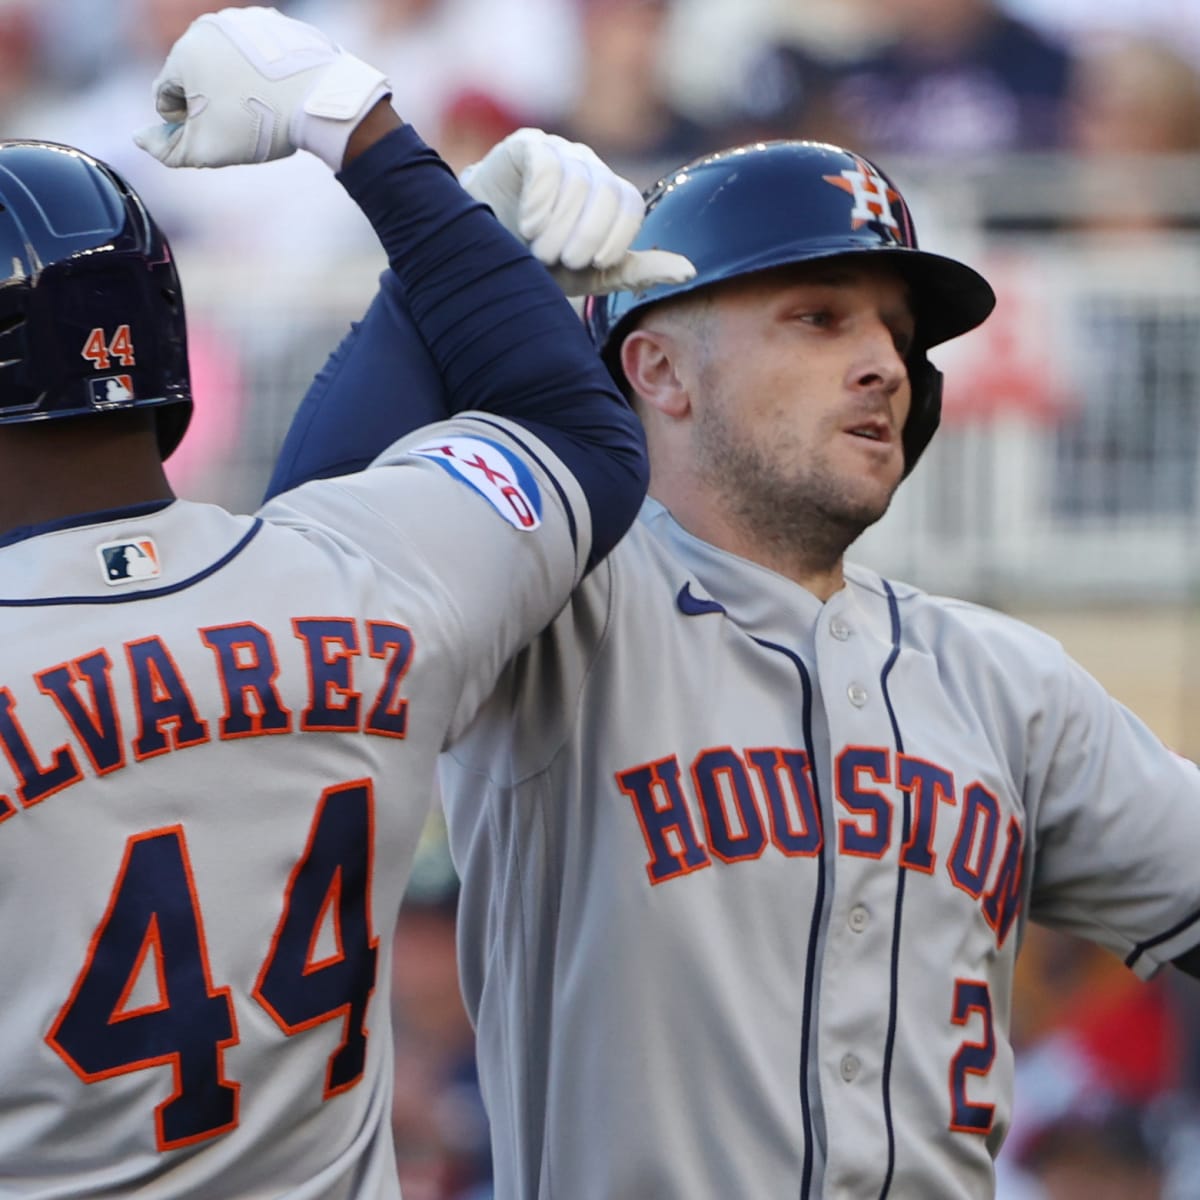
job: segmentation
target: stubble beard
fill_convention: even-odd
[[[805,571],[829,571],[837,565],[851,544],[886,513],[894,488],[881,499],[869,499],[856,490],[819,454],[789,472],[727,421],[718,405],[696,415],[695,436],[697,467],[709,486],[720,495],[724,514],[761,553],[766,564]]]

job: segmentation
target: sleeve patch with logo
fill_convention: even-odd
[[[509,524],[521,531],[532,531],[540,526],[542,517],[542,498],[536,479],[525,463],[504,446],[488,439],[469,436],[455,435],[442,440],[425,443],[410,449],[410,454],[432,460],[453,476],[485,498]]]

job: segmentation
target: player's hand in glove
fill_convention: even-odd
[[[133,136],[138,145],[168,166],[215,167],[283,158],[302,148],[314,153],[336,171],[341,168],[347,142],[361,118],[391,90],[384,74],[344,51],[318,29],[265,7],[228,8],[198,17],[174,44],[153,86],[156,108],[164,123],[143,129]]]
[[[568,297],[622,290],[643,290],[656,284],[685,282],[696,273],[692,263],[682,255],[656,250],[633,251],[628,249],[643,221],[644,204],[634,184],[614,173],[588,146],[528,127],[517,131],[499,143],[480,161],[464,169],[459,180],[474,198],[489,206],[503,226],[527,244],[532,254],[547,266]]]

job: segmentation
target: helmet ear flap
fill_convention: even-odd
[[[923,350],[909,358],[908,366],[911,394],[910,411],[903,430],[902,440],[905,457],[905,478],[910,473],[936,431],[940,422],[942,404],[943,374],[928,358]]]

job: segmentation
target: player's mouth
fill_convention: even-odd
[[[890,421],[885,417],[881,416],[858,420],[853,424],[845,427],[843,431],[854,437],[886,445],[891,443],[894,439],[894,432]]]

